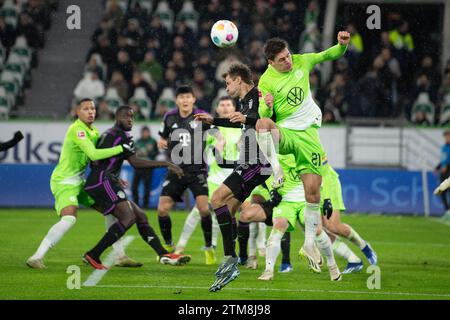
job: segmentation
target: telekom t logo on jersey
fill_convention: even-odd
[[[189,146],[190,142],[191,142],[191,138],[189,133],[180,133],[179,136],[179,140],[183,147],[185,147]]]

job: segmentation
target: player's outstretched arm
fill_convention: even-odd
[[[80,131],[80,130],[72,133],[73,140],[88,157],[91,161],[95,161],[109,158],[122,153],[126,151],[133,148],[133,146],[125,144],[116,146],[111,148],[100,149],[96,149],[95,146],[90,139],[88,139],[85,131]]]
[[[203,122],[207,124],[210,124],[221,127],[225,127],[240,128],[242,123],[238,122],[232,123],[229,118],[214,118],[210,115],[205,113],[194,114],[194,120]]]
[[[350,41],[350,33],[346,31],[340,31],[337,36],[338,44],[335,45],[321,52],[317,53],[305,54],[310,60],[311,68],[316,64],[326,61],[336,60],[343,56],[345,52]]]
[[[174,164],[167,161],[158,161],[150,160],[139,158],[135,155],[131,155],[131,156],[127,158],[127,159],[132,166],[136,169],[149,169],[161,167],[167,167],[169,171],[173,172],[174,173],[180,178],[184,175],[183,170],[178,166]]]
[[[19,143],[24,137],[21,131],[16,131],[18,132],[15,132],[13,139],[10,140],[4,143],[0,143],[0,152],[8,150],[8,149],[13,147]]]

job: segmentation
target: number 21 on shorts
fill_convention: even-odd
[[[321,166],[322,163],[321,156],[319,153],[312,153],[311,162],[315,167]]]

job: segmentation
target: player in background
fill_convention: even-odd
[[[213,148],[208,153],[208,179],[209,201],[213,193],[226,178],[233,172],[233,168],[223,168],[218,162],[214,154],[215,151],[220,152],[220,158],[233,161],[237,160],[238,154],[237,145],[241,136],[241,130],[237,128],[218,127],[219,132],[214,135],[208,134],[207,146]],[[175,253],[183,253],[189,239],[198,223],[202,219],[198,210],[195,206],[186,219],[183,229],[176,247]],[[233,99],[225,96],[220,98],[215,109],[218,117],[223,118],[230,118],[235,111],[235,107]],[[211,216],[213,221],[212,244],[216,248],[219,228],[215,214]],[[206,264],[211,265],[216,263],[216,259],[215,255],[211,256],[209,251],[205,251]]]
[[[450,219],[450,205],[448,195],[449,192],[448,189],[450,186],[450,130],[446,129],[444,133],[445,143],[441,149],[441,155],[439,164],[436,168],[439,172],[440,181],[441,181],[440,185],[434,190],[434,195],[440,195],[442,199],[445,210],[445,214],[441,217],[444,220]]]
[[[91,162],[91,171],[86,181],[85,190],[93,199],[97,207],[102,208],[103,215],[114,215],[118,221],[111,226],[94,248],[84,254],[83,260],[88,263],[96,269],[108,269],[101,263],[100,256],[105,250],[123,236],[130,227],[135,224],[143,240],[152,247],[157,254],[161,263],[175,265],[181,265],[189,262],[191,256],[172,254],[163,248],[158,237],[149,223],[146,214],[133,202],[128,200],[125,192],[120,183],[120,172],[125,159],[136,169],[147,170],[158,167],[168,167],[169,171],[180,177],[184,174],[180,167],[166,161],[153,161],[137,157],[134,150],[102,160]],[[121,143],[133,144],[132,138],[128,133],[133,128],[134,112],[130,106],[122,106],[117,109],[115,116],[116,121],[114,127],[106,131],[100,138],[97,144],[98,149],[105,149],[113,147]]]
[[[264,231],[264,242],[265,240],[265,229],[261,232],[260,224],[264,224],[264,226],[273,226],[272,217],[273,208],[276,207],[281,200],[281,196],[270,187],[273,177],[271,176],[266,183],[255,188],[250,196],[241,206],[240,222],[250,223],[250,230],[248,238],[238,232],[239,244],[239,256],[240,264],[245,264],[248,269],[257,269],[258,261],[256,254],[257,246],[257,237],[259,233]],[[293,270],[290,261],[290,233],[286,232],[281,240],[282,264],[279,272],[290,272]],[[265,209],[257,210],[248,210],[253,204]],[[265,257],[266,245],[264,245],[264,253],[259,255]]]
[[[372,248],[370,244],[365,240],[349,225],[341,222],[340,217],[341,213],[346,211],[342,196],[342,191],[339,176],[336,172],[330,165],[326,165],[325,173],[323,176],[323,186],[322,195],[324,199],[330,199],[333,207],[333,212],[330,219],[322,219],[322,224],[328,233],[334,234],[331,237],[335,251],[340,255],[345,255],[348,262],[347,268],[343,271],[344,274],[356,272],[362,270],[363,266],[361,259],[356,256],[352,251],[350,255],[348,250],[342,245],[343,243],[336,235],[344,238],[350,241],[357,246],[363,253],[371,265],[376,265],[378,260],[376,252]]]
[[[132,150],[133,146],[124,143],[108,149],[96,149],[95,146],[99,137],[99,131],[93,124],[95,120],[96,110],[93,100],[89,99],[82,99],[76,109],[76,114],[78,118],[69,128],[66,134],[58,163],[51,176],[50,183],[51,190],[55,200],[55,207],[57,214],[61,217],[60,221],[55,224],[51,227],[39,246],[36,252],[28,259],[26,263],[29,267],[39,269],[45,268],[43,260],[49,249],[54,247],[61,239],[73,226],[76,222],[78,206],[82,204],[87,207],[92,207],[94,203],[93,199],[89,197],[83,189],[85,182],[83,178],[88,162],[104,159]],[[142,264],[134,261],[126,256],[120,240],[114,247],[117,257],[117,264],[124,266],[141,266]],[[107,225],[115,224],[115,217],[107,218]]]
[[[345,31],[340,31],[337,36],[338,44],[320,53],[296,54],[292,55],[285,40],[277,38],[270,39],[265,43],[264,52],[269,64],[268,68],[260,78],[259,85],[261,92],[259,112],[261,117],[256,126],[258,133],[258,142],[262,151],[272,166],[274,173],[274,185],[281,185],[283,173],[277,158],[277,151],[281,154],[294,154],[296,162],[295,166],[300,175],[304,187],[306,204],[304,212],[305,220],[305,243],[302,251],[305,257],[311,263],[311,267],[315,269],[314,254],[314,237],[320,222],[320,189],[323,173],[323,167],[326,162],[326,155],[320,140],[318,129],[321,125],[322,114],[320,109],[312,98],[309,82],[309,73],[316,64],[340,58],[345,52],[350,39],[350,34]],[[264,98],[268,99],[269,103],[265,103]],[[275,122],[269,118],[275,117]]]
[[[235,112],[230,119],[214,118],[206,114],[197,114],[195,119],[221,127],[242,128],[242,136],[240,146],[240,156],[238,163],[233,172],[219,187],[212,195],[211,203],[216,215],[222,234],[225,258],[216,273],[217,278],[209,291],[217,291],[239,276],[240,272],[237,267],[239,261],[235,251],[235,239],[237,235],[237,227],[233,221],[236,211],[252,192],[255,187],[265,182],[271,174],[270,165],[265,161],[264,156],[260,153],[256,139],[255,125],[259,117],[258,113],[259,93],[253,82],[250,68],[243,64],[237,63],[231,65],[224,77],[226,84],[226,90],[229,96],[239,99],[239,111]],[[239,225],[241,229],[241,234],[249,234],[249,224],[242,221]]]
[[[207,168],[203,155],[207,143],[203,138],[203,133],[211,127],[195,120],[195,114],[206,114],[206,112],[194,107],[196,99],[191,86],[179,86],[176,91],[176,109],[165,114],[159,134],[160,138],[157,145],[161,149],[167,149],[171,160],[182,168],[185,174],[182,178],[170,172],[166,175],[158,206],[158,217],[160,229],[164,239],[167,250],[172,253],[175,249],[172,239],[172,223],[169,214],[176,202],[181,202],[184,191],[189,188],[195,197],[196,206],[201,216],[201,224],[205,239],[205,251],[207,255],[214,256],[214,250],[212,244],[212,218],[209,210],[208,199]]]
[[[277,257],[281,247],[281,242],[284,234],[294,231],[297,219],[304,225],[304,219],[303,215],[305,207],[304,189],[298,173],[295,167],[295,159],[293,155],[280,155],[279,159],[281,167],[284,173],[284,182],[282,187],[271,191],[271,200],[260,204],[251,204],[241,211],[241,220],[250,221],[264,221],[268,224],[273,223],[273,227],[267,243],[266,252],[266,267],[264,273],[257,279],[264,280],[272,280],[274,276],[274,269]],[[331,281],[341,281],[341,275],[335,260],[330,239],[323,230],[319,229],[315,238],[315,242],[321,251],[327,258],[327,264],[330,274]],[[316,265],[313,271],[319,273],[321,272],[320,266]],[[324,212],[329,213],[326,209],[326,201],[322,205],[324,208]],[[290,254],[286,251],[285,254]]]
[[[3,143],[0,143],[0,152],[6,151],[7,150],[13,147],[19,143],[24,137],[21,131],[18,131],[14,133],[14,135],[13,139],[10,140]]]
[[[271,203],[275,203],[273,190],[268,191],[271,188],[264,188],[260,186],[252,193],[251,202],[247,201],[242,205],[243,211],[240,216],[240,220],[248,222],[254,221],[255,222],[264,223],[269,226],[273,225],[272,221],[273,207],[276,207]],[[340,237],[333,234],[325,228],[324,229],[331,241],[334,254],[342,257],[347,261],[347,265],[342,274],[346,274],[358,272],[362,270],[363,264],[360,258],[342,241]],[[343,204],[343,200],[336,197],[330,199],[327,191],[329,184],[324,178],[323,187],[324,201],[322,221],[323,224],[328,223],[334,214],[339,214],[339,203]],[[290,233],[286,232],[281,240],[282,261],[279,272],[283,273],[293,271],[292,267],[290,263]],[[251,241],[249,241],[249,257],[247,267],[253,269],[257,269],[256,249],[251,252]],[[322,267],[322,261],[320,251],[315,254],[317,266]],[[333,202],[338,203],[337,208],[326,204],[328,198],[331,205]],[[287,176],[286,181],[289,182],[291,176]],[[342,194],[337,191],[334,196]],[[251,205],[253,210],[247,210]],[[321,234],[321,229],[319,229],[317,234]],[[317,245],[317,235],[316,237],[316,247]]]

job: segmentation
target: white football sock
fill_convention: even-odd
[[[49,230],[47,234],[42,241],[35,254],[30,258],[35,259],[43,259],[45,255],[49,249],[54,247],[76,222],[76,217],[72,216],[63,216],[60,221],[53,225]]]
[[[257,223],[258,228],[257,243],[257,248],[260,249],[265,249],[266,247],[266,231],[267,227],[265,223],[264,222],[261,222]]]
[[[319,224],[320,218],[320,208],[319,204],[313,203],[308,203],[307,201],[304,214],[305,232],[305,240],[304,247],[307,252],[312,252],[317,229]]]
[[[214,211],[210,211],[210,214],[212,218],[212,245],[215,247],[217,247],[217,241],[220,230],[220,228],[218,224],[216,216]]]
[[[322,230],[322,232],[315,238],[317,246],[323,255],[325,255],[327,259],[327,266],[331,266],[335,264],[336,264],[333,252],[332,247],[331,241],[327,234]]]
[[[339,237],[336,237],[336,238],[333,244],[333,252],[347,260],[347,262],[352,263],[360,263],[361,259],[357,256],[354,253],[345,243],[341,241]]]
[[[199,210],[194,206],[193,208],[187,217],[181,234],[178,242],[176,248],[185,248],[187,244],[188,241],[200,220],[201,219]]]
[[[350,226],[349,225],[350,231],[350,233],[348,237],[346,238],[356,245],[361,249],[363,249],[366,245],[366,241],[360,237],[360,235]]]
[[[126,257],[126,254],[124,250],[123,243],[122,241],[123,237],[120,237],[112,246],[114,251],[117,259],[118,259]],[[105,216],[105,222],[106,230],[107,230],[119,220],[114,216],[111,214],[109,214]]]
[[[252,222],[251,224],[250,222],[249,237],[249,256],[253,256],[256,257],[257,244],[258,230],[258,223]]]
[[[281,240],[283,236],[284,233],[274,228],[273,228],[271,233],[269,237],[266,249],[266,266],[264,270],[273,272],[277,258],[281,249]]]
[[[280,175],[284,175],[280,165],[276,148],[270,131],[265,132],[258,132],[256,136],[259,147],[262,152],[268,161],[271,165],[274,175],[276,180]]]

